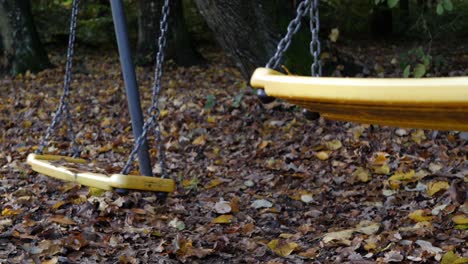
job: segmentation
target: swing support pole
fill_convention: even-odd
[[[135,68],[133,63],[129,41],[123,4],[123,0],[111,0],[110,2],[117,43],[124,82],[132,124],[132,128],[135,138],[137,138],[142,134],[143,122],[143,117],[141,107],[139,90],[136,79]],[[147,141],[145,140],[138,153],[139,166],[141,175],[152,176],[151,162],[150,161]]]

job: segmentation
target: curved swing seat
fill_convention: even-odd
[[[263,88],[268,96],[283,99],[289,102],[303,107],[313,112],[319,112],[323,117],[336,120],[395,126],[447,130],[455,130],[468,131],[468,77],[450,77],[413,79],[385,78],[342,78],[320,77],[306,77],[285,75],[277,71],[266,68],[258,68],[251,77],[251,85],[256,88]]]
[[[49,155],[29,154],[27,158],[27,163],[31,166],[33,170],[44,175],[63,180],[75,182],[80,184],[105,190],[111,190],[115,188],[128,189],[134,189],[147,191],[168,192],[174,192],[175,188],[175,181],[171,179],[167,179],[145,176],[116,174],[108,175],[99,173],[85,172],[73,168],[69,168],[65,166],[52,164],[52,162],[62,160],[70,163],[81,164],[86,164],[87,160],[55,155]]]

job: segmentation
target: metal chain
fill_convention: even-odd
[[[76,27],[77,21],[79,0],[73,0],[69,39],[67,51],[67,57],[66,61],[64,82],[63,89],[63,93],[60,99],[59,105],[56,111],[51,123],[47,129],[45,134],[40,143],[36,153],[41,154],[43,153],[45,147],[49,145],[49,141],[57,126],[64,118],[63,114],[65,113],[67,121],[67,130],[72,143],[71,145],[73,149],[73,155],[76,156],[79,154],[79,150],[77,147],[75,134],[73,130],[70,112],[69,109],[69,99],[70,91],[71,73],[73,60],[74,50],[74,46],[76,34]]]
[[[319,18],[319,0],[313,0],[309,10],[310,14],[310,30],[312,35],[310,45],[310,52],[313,58],[313,62],[311,66],[311,76],[318,77],[322,76],[322,67],[320,59],[321,48],[321,44],[319,38],[320,21]]]
[[[169,23],[168,18],[169,20],[170,7],[169,0],[165,0],[161,11],[160,32],[157,43],[158,52],[157,52],[152,94],[152,103],[148,111],[149,117],[144,123],[141,135],[137,139],[126,163],[120,174],[128,174],[135,159],[137,153],[143,144],[150,129],[154,128],[155,139],[159,157],[159,162],[161,169],[161,178],[167,178],[167,171],[165,155],[162,140],[160,125],[158,119],[160,112],[158,108],[163,69],[164,57],[164,53],[167,42],[167,34]]]
[[[296,16],[289,24],[287,28],[287,32],[285,36],[280,41],[277,46],[277,49],[274,55],[268,62],[265,67],[268,68],[277,69],[280,63],[285,52],[290,46],[293,35],[300,29],[301,25],[301,18],[305,15],[311,4],[311,0],[303,0],[298,6],[296,12]]]

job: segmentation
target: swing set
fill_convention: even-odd
[[[251,77],[251,86],[257,88],[257,94],[262,102],[267,103],[279,98],[305,108],[311,113],[318,113],[325,118],[374,124],[420,128],[468,131],[468,77],[429,78],[419,79],[337,78],[321,77],[319,29],[319,17],[318,0],[304,0],[298,5],[296,17],[288,25],[286,36],[279,42],[276,52],[264,68],[258,68]],[[132,189],[161,192],[173,192],[175,188],[175,181],[168,178],[159,122],[158,98],[161,88],[162,67],[167,36],[169,11],[169,0],[164,1],[161,18],[153,88],[152,93],[152,103],[148,110],[148,118],[143,122],[134,68],[131,60],[124,14],[121,0],[110,0],[119,52],[135,138],[135,144],[121,173],[111,175],[78,171],[69,166],[57,165],[58,160],[71,163],[86,164],[85,160],[77,158],[80,153],[76,143],[71,121],[69,102],[71,73],[79,0],[73,0],[69,40],[63,91],[58,108],[36,152],[28,155],[27,161],[34,171],[58,179],[77,182],[81,184],[106,190],[119,189]],[[312,40],[309,48],[314,61],[311,67],[311,77],[289,76],[278,71],[284,53],[290,45],[293,36],[301,26],[301,19],[309,12]],[[67,127],[74,157],[43,154],[58,124],[63,121],[69,122]],[[161,177],[152,177],[146,137],[150,130],[154,131],[161,170]],[[142,175],[128,175],[137,154]]]

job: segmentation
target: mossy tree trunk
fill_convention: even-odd
[[[39,39],[34,23],[29,0],[0,0],[0,75],[16,75],[27,71],[36,72],[51,66],[46,52],[42,44]]]
[[[180,0],[171,1],[170,25],[169,26],[168,42],[166,50],[166,58],[174,60],[177,65],[184,66],[189,66],[201,63],[203,60],[201,56],[194,47],[193,42],[188,32],[183,14],[182,4]],[[157,38],[160,32],[159,28],[161,11],[163,0],[138,0],[138,37],[136,62],[141,65],[151,63],[154,61],[156,49]]]

